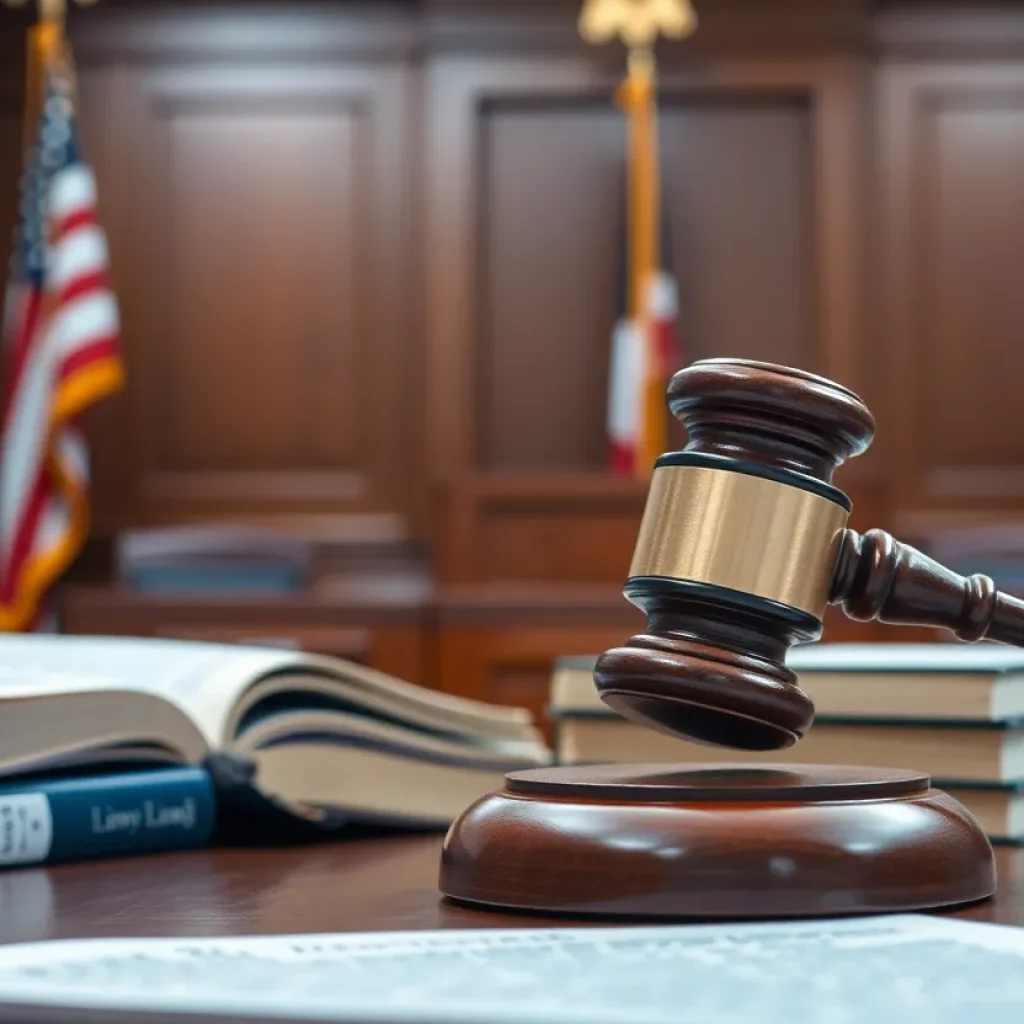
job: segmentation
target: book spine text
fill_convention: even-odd
[[[201,768],[179,768],[29,782],[0,787],[0,868],[199,847],[208,843],[215,825],[215,798],[210,775]]]

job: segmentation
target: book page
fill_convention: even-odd
[[[0,1019],[19,1019],[15,1006],[76,1008],[94,1014],[119,1011],[319,1021],[573,1024],[753,1024],[955,1024],[1018,1024],[1024,1017],[1024,931],[926,916],[909,915],[819,922],[546,930],[540,929],[332,935],[210,940],[109,940],[37,944],[0,950]]]
[[[486,737],[497,752],[511,741],[510,755],[546,764],[547,749],[527,709],[488,704],[419,686],[368,667],[316,654],[291,651],[281,648],[135,637],[0,635],[0,699],[51,695],[86,689],[124,688],[157,694],[177,705],[197,723],[210,747],[218,750],[230,745],[240,718],[251,702],[282,692],[303,691],[291,710],[304,708],[310,691],[331,695],[340,684],[347,696],[371,711],[376,708],[440,730]]]
[[[91,689],[128,689],[156,694],[179,707],[194,720],[211,747],[216,748],[224,743],[224,726],[239,695],[265,673],[302,665],[303,655],[277,649],[123,637],[25,635],[0,635],[0,700],[75,692]]]

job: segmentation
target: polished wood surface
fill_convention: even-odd
[[[865,454],[875,435],[875,419],[863,400],[848,385],[807,372],[802,368],[731,356],[697,360],[676,372],[669,383],[667,401],[673,415],[686,427],[686,452],[756,464],[772,470],[794,472],[823,483],[831,483],[833,475],[847,460]]]
[[[567,923],[566,919],[473,909],[447,901],[436,887],[443,838],[438,835],[342,841],[320,846],[279,849],[212,850],[0,873],[0,943],[49,939],[130,936],[219,936],[253,934],[547,926]],[[954,913],[959,917],[1024,927],[1024,850],[997,848],[998,889],[994,898]]]
[[[980,574],[963,577],[909,546],[896,541],[884,531],[874,530],[862,537],[853,531],[846,530],[837,568],[832,600],[853,617],[897,623],[926,623],[945,628],[961,640],[969,642],[984,640],[1024,646],[1024,600],[997,590],[992,579]]]

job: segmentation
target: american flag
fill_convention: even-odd
[[[105,236],[97,221],[95,177],[81,157],[75,114],[74,77],[69,64],[55,59],[44,70],[43,103],[27,153],[2,328],[5,380],[0,458],[0,631],[25,631],[38,628],[52,585],[76,557],[89,530],[89,455],[79,419],[87,408],[122,385],[123,370],[119,354],[119,314],[108,278],[108,252]]]

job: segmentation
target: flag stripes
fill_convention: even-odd
[[[2,459],[0,463],[0,631],[31,630],[45,617],[44,600],[57,577],[68,567],[83,543],[89,526],[89,465],[87,445],[78,419],[87,408],[122,385],[123,370],[119,354],[120,315],[109,280],[107,243],[96,214],[97,192],[93,171],[80,159],[74,114],[72,77],[58,50],[40,63],[44,70],[43,105],[26,159],[19,224],[5,307],[3,342],[7,377],[2,422]]]

